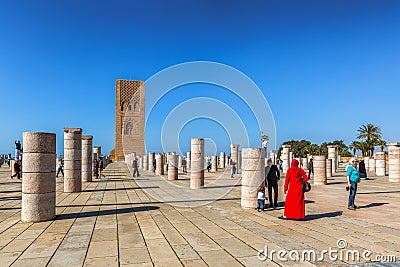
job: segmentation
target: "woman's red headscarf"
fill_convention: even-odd
[[[299,163],[297,159],[293,159],[291,163],[291,168],[289,168],[293,171],[296,171],[298,169]]]

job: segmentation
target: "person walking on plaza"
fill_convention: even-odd
[[[365,162],[363,158],[362,158],[360,162],[359,163],[358,170],[359,174],[359,178],[361,178],[368,179],[367,175],[367,171],[365,166]]]
[[[132,164],[133,172],[133,177],[139,177],[138,164],[138,159],[137,157],[133,160]]]
[[[264,186],[260,186],[257,190],[257,206],[256,210],[260,212],[264,212],[265,200],[266,199],[265,192],[265,188]]]
[[[12,179],[17,176],[18,179],[21,179],[21,174],[22,176],[21,169],[21,165],[19,160],[16,160],[14,163],[14,170],[15,174],[11,176],[11,180]]]
[[[60,159],[59,157],[57,165],[57,172],[56,176],[57,178],[60,172],[61,172],[64,178],[64,176],[63,167],[64,163],[61,157]]]
[[[98,163],[98,167],[99,165],[98,169],[99,175],[100,178],[105,177],[102,173],[102,172],[104,168],[104,164],[102,158],[99,158]]]
[[[99,177],[99,161],[96,159],[94,159],[93,162],[93,169],[94,175],[96,178],[97,180]]]
[[[358,208],[355,204],[355,198],[357,191],[358,184],[360,181],[359,173],[356,169],[356,160],[352,157],[349,161],[349,165],[347,169],[347,174],[346,172],[348,186],[349,190],[348,207],[349,210],[355,210]]]
[[[182,171],[185,173],[187,173],[187,164],[186,157],[183,157],[182,160]]]
[[[153,167],[153,172],[157,171],[156,170],[156,159],[154,158],[152,163]]]
[[[20,160],[21,152],[22,152],[22,148],[21,144],[19,140],[15,140],[15,147],[16,145],[15,152],[15,158],[16,160]]]
[[[231,178],[235,177],[234,176],[235,173],[236,175],[236,162],[232,159],[230,159],[231,171]]]
[[[278,207],[278,182],[280,179],[280,173],[277,166],[273,164],[272,160],[268,158],[266,169],[266,182],[268,190],[268,194],[270,206],[268,207],[275,209]],[[274,192],[274,198],[272,198],[272,189]]]
[[[211,168],[211,163],[210,159],[207,159],[207,172],[210,172]]]
[[[297,159],[292,159],[291,166],[287,172],[284,187],[284,193],[286,196],[284,211],[284,215],[278,218],[283,219],[290,219],[297,220],[305,218],[305,202],[303,188],[303,182],[308,181],[308,178],[306,174],[303,169],[299,168],[299,163]]]
[[[308,178],[311,179],[311,174],[315,175],[314,174],[313,161],[313,160],[311,157],[307,166],[309,171],[308,174]]]

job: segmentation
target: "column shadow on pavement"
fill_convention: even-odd
[[[82,212],[65,214],[61,214],[56,216],[55,220],[61,220],[77,218],[83,218],[87,217],[100,216],[117,214],[132,213],[148,211],[160,209],[159,208],[158,206],[142,206],[140,207],[129,208],[117,209],[103,210],[86,212]]]

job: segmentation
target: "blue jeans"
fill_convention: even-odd
[[[234,165],[232,165],[232,169],[231,173],[232,177],[236,172],[236,166]]]
[[[264,211],[264,200],[262,199],[258,199],[257,206],[257,210],[258,210],[262,209],[260,210]]]
[[[354,202],[357,190],[357,182],[350,181],[351,185],[349,192],[350,192],[349,194],[348,207],[354,207]]]

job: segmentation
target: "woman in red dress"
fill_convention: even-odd
[[[284,215],[280,219],[292,219],[296,220],[301,219],[305,217],[305,203],[303,189],[302,184],[303,186],[303,181],[308,181],[308,178],[306,174],[303,169],[299,168],[299,162],[294,158],[291,163],[291,168],[287,172],[284,187],[284,193],[287,194],[285,204],[284,211]]]

